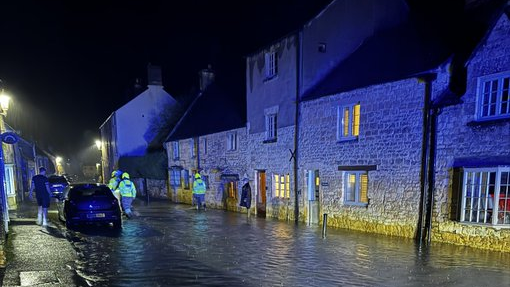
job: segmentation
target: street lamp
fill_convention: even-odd
[[[101,146],[102,144],[100,140],[96,140],[95,143],[95,144],[99,151],[100,149],[101,151]]]
[[[7,110],[9,109],[10,97],[5,93],[3,89],[2,88],[0,95],[0,102],[1,114],[4,116],[8,115],[7,114]]]

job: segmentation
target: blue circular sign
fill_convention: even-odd
[[[2,133],[1,136],[2,142],[6,143],[7,144],[13,144],[19,141],[19,137],[16,133],[12,132],[4,132],[6,133]]]

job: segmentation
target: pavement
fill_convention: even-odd
[[[19,204],[16,210],[9,210],[10,219],[9,230],[5,246],[6,264],[1,281],[3,286],[89,286],[77,274],[74,267],[77,259],[77,255],[70,241],[66,238],[67,232],[62,224],[56,224],[57,218],[55,202],[51,203],[49,215],[50,221],[48,227],[42,227],[36,224],[37,206],[34,201],[26,201]]]

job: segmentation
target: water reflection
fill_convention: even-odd
[[[147,206],[138,206],[141,217],[125,222],[124,228],[118,236],[109,236],[107,230],[91,232],[72,231],[70,237],[81,259],[77,264],[80,274],[93,286],[332,286],[477,286],[500,285],[504,282],[510,282],[510,272],[508,267],[510,255],[444,244],[434,244],[427,248],[418,249],[413,240],[367,234],[330,228],[326,239],[321,238],[321,228],[253,217],[247,220],[246,215],[214,210],[199,213],[185,205],[174,205],[154,202]]]

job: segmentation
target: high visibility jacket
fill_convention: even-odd
[[[118,189],[119,183],[119,179],[115,177],[114,177],[109,180],[108,186],[112,191],[116,191],[114,190]]]
[[[136,188],[134,184],[134,183],[127,179],[123,179],[119,184],[119,186],[118,188],[122,197],[136,197]]]
[[[196,179],[193,183],[193,194],[205,194],[206,190],[206,186],[204,181],[203,180],[199,178],[200,179]]]

